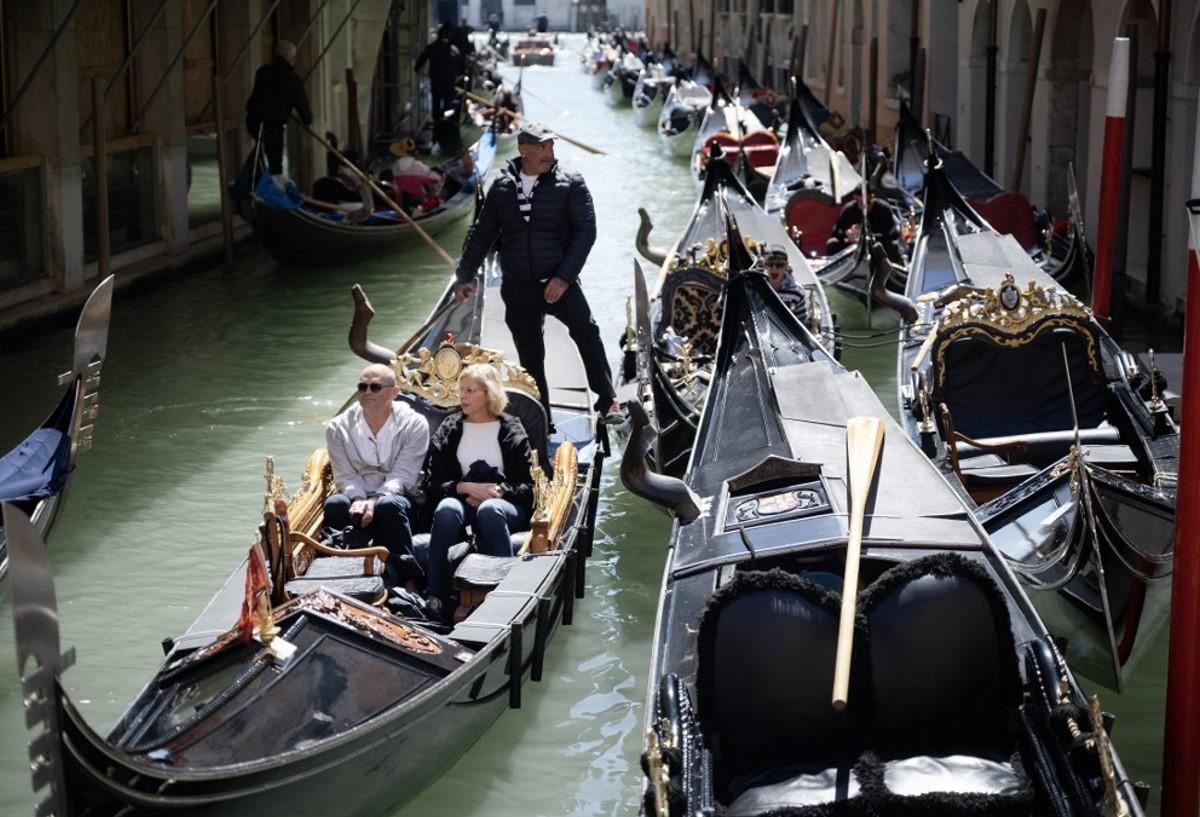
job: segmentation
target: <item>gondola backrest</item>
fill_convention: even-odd
[[[721,319],[721,296],[725,283],[724,279],[706,270],[692,267],[673,271],[667,276],[660,294],[662,313],[656,332],[657,337],[670,326],[678,336],[691,340],[694,353],[711,356],[715,354]]]
[[[506,389],[509,402],[505,411],[521,420],[534,451],[538,453],[539,461],[545,467],[551,462],[548,458],[548,426],[544,409],[539,401],[526,393],[513,389]],[[421,396],[402,392],[398,399],[403,400],[426,419],[429,425],[431,439],[444,419],[458,409],[438,407]]]
[[[930,350],[930,381],[934,405],[946,404],[956,431],[970,438],[979,439],[1037,432],[1070,430],[1075,426],[1066,374],[1068,366],[1080,428],[1094,428],[1106,419],[1107,396],[1099,336],[1090,317],[1080,308],[1048,310],[1028,320],[1004,319],[984,310],[965,317],[947,311]],[[1064,366],[1063,347],[1069,362]]]

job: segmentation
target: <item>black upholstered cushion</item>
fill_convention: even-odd
[[[944,553],[903,564],[887,571],[860,595],[860,609],[867,617],[870,630],[870,674],[874,709],[870,739],[872,748],[884,759],[923,756],[966,755],[1007,760],[1013,751],[1021,684],[1007,606],[1003,595],[983,567],[957,554]]]
[[[372,604],[385,594],[385,584],[381,575],[372,577],[313,579],[303,577],[294,579],[286,584],[285,589],[290,595],[300,595],[318,588],[322,588]]]
[[[304,575],[297,578],[310,580],[338,578],[354,578],[363,576],[364,559],[360,557],[341,557],[327,556],[313,560]],[[375,576],[382,574],[383,564],[376,558],[373,562]]]
[[[503,580],[517,560],[512,557],[502,557],[471,553],[459,565],[454,575],[454,584],[457,589],[485,589],[495,587]]]
[[[548,459],[548,444],[549,438],[547,417],[542,403],[529,395],[510,388],[507,392],[509,401],[505,411],[520,420],[530,442],[530,446],[538,454],[538,461],[547,475],[551,475],[553,463]]]
[[[852,719],[857,709],[869,707],[861,682],[866,676],[864,663],[866,636],[861,617],[857,623],[849,707],[841,713],[830,706],[840,601],[836,593],[812,581],[779,570],[738,572],[734,580],[713,595],[699,625],[697,692],[701,726],[714,750],[717,795],[727,801],[771,770],[789,768],[798,771],[821,772],[834,764],[851,761],[857,753]]]

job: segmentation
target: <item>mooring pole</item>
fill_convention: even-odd
[[[1146,300],[1153,306],[1158,304],[1160,292],[1163,233],[1163,220],[1167,123],[1167,107],[1169,99],[1169,91],[1171,0],[1160,0],[1156,49],[1154,53],[1155,65],[1154,81],[1149,218],[1149,235],[1147,265]]]
[[[1100,319],[1107,320],[1111,314],[1113,255],[1120,184],[1120,170],[1129,79],[1129,39],[1117,36],[1114,40],[1108,81],[1105,126],[1102,159],[1096,254],[1092,306],[1093,311]]]
[[[835,57],[837,46],[837,33],[839,18],[840,4],[839,0],[833,0],[832,4],[831,27],[829,32],[825,97],[825,103],[827,107],[832,107],[832,100],[834,85],[834,77]]]
[[[1194,817],[1200,810],[1200,681],[1200,543],[1200,242],[1200,139],[1195,147],[1188,218],[1190,230],[1183,366],[1181,439],[1176,507],[1177,512],[1171,594],[1171,608],[1162,775],[1162,817]],[[1197,107],[1197,127],[1200,134],[1200,105]]]
[[[924,48],[918,48],[914,66],[912,103],[914,114],[921,123],[925,123],[924,110],[924,96],[926,65],[926,52]]]
[[[984,172],[990,176],[995,176],[996,89],[997,83],[998,42],[998,8],[999,0],[990,0],[990,13],[988,35],[988,44],[986,50],[985,127],[984,142]]]
[[[96,238],[96,251],[98,280],[104,280],[109,274],[110,250],[106,140],[107,120],[105,106],[105,85],[101,78],[97,76],[92,80],[93,128],[93,176],[95,196]]]
[[[867,136],[872,144],[877,143],[877,111],[878,77],[879,70],[878,63],[878,37],[872,37],[869,48],[869,77],[868,88],[868,115]]]
[[[232,204],[227,188],[229,163],[224,122],[224,108],[222,98],[222,77],[215,71],[212,77],[213,106],[216,123],[219,192],[221,209],[221,222],[223,238],[225,266],[227,270],[232,271],[235,265],[233,240]]]
[[[1132,181],[1132,166],[1135,141],[1132,137],[1124,140],[1120,173],[1120,182],[1113,253],[1113,265],[1112,286],[1119,292],[1124,292],[1127,285],[1129,224]],[[1131,134],[1136,134],[1137,118],[1138,76],[1137,72],[1139,48],[1136,24],[1128,24],[1124,34],[1129,40],[1129,63],[1132,68],[1132,92],[1127,95],[1125,131]],[[1111,319],[1113,330],[1119,332],[1120,322],[1126,309],[1123,299],[1117,299],[1113,304]]]
[[[1018,135],[1016,156],[1009,187],[1013,191],[1019,191],[1021,186],[1032,114],[1033,103],[1035,94],[1046,18],[1046,9],[1038,8],[1034,29],[1032,57],[1025,85],[1022,111]]]

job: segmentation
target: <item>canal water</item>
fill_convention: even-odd
[[[300,271],[280,268],[259,248],[240,249],[235,273],[213,268],[116,294],[94,451],[83,457],[51,546],[64,646],[75,646],[79,659],[63,680],[92,727],[105,733],[161,661],[161,639],[183,632],[252,544],[261,506],[266,455],[294,489],[310,452],[323,444],[323,426],[350,394],[362,364],[346,347],[351,284],[362,283],[377,309],[373,338],[398,343],[420,325],[447,281],[448,270],[431,251],[419,247],[404,255],[343,269]],[[395,817],[634,814],[639,794],[641,735],[650,641],[669,526],[665,516],[623,491],[613,461],[605,477],[594,554],[573,627],[561,629],[548,650],[543,683],[526,685],[522,710],[509,712],[446,774]],[[685,162],[659,152],[655,131],[636,126],[628,109],[612,109],[578,68],[578,38],[567,36],[555,67],[527,69],[524,78],[528,115],[607,152],[596,157],[558,141],[561,162],[583,173],[595,199],[600,234],[582,279],[614,361],[631,288],[638,206],[646,206],[657,225],[654,243],[668,245],[684,225],[697,196]],[[0,379],[12,389],[0,408],[0,451],[6,450],[42,419],[56,398],[55,376],[70,364],[70,328],[64,325],[6,339],[0,347]],[[1100,690],[1104,706],[1117,714],[1114,740],[1132,776],[1158,786],[1166,635],[1123,696]],[[0,817],[32,814],[25,728],[11,627],[11,607],[6,590],[0,599]],[[844,363],[863,371],[888,407],[895,405],[894,345],[845,352]],[[834,293],[846,329],[866,331],[863,308]],[[460,229],[439,238],[456,256],[465,231]],[[876,314],[874,329],[890,325]]]

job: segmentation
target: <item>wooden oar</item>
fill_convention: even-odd
[[[309,206],[331,212],[340,212],[350,215],[356,211],[343,209],[337,205],[326,202],[316,199],[304,194],[300,194],[301,199]],[[372,212],[368,217],[390,222],[399,223],[406,223],[403,219],[382,213]]]
[[[586,151],[596,155],[607,155],[604,151],[586,144],[547,127],[543,126],[546,131],[561,139]],[[461,89],[457,89],[458,93],[482,105],[493,106],[494,102],[471,92]],[[526,118],[518,113],[506,110],[506,113],[514,118],[519,122]]]
[[[857,588],[866,502],[873,482],[884,435],[884,422],[875,417],[853,417],[848,420],[846,430],[850,516],[835,665],[832,704],[834,709],[840,711],[845,709],[848,699],[854,624],[857,605]]]
[[[396,211],[403,221],[409,226],[453,269],[457,269],[457,262],[439,245],[394,201],[370,177],[351,162],[340,152],[309,127],[300,122],[301,127],[315,140],[330,152],[359,178],[365,181],[378,196],[392,209]]]

